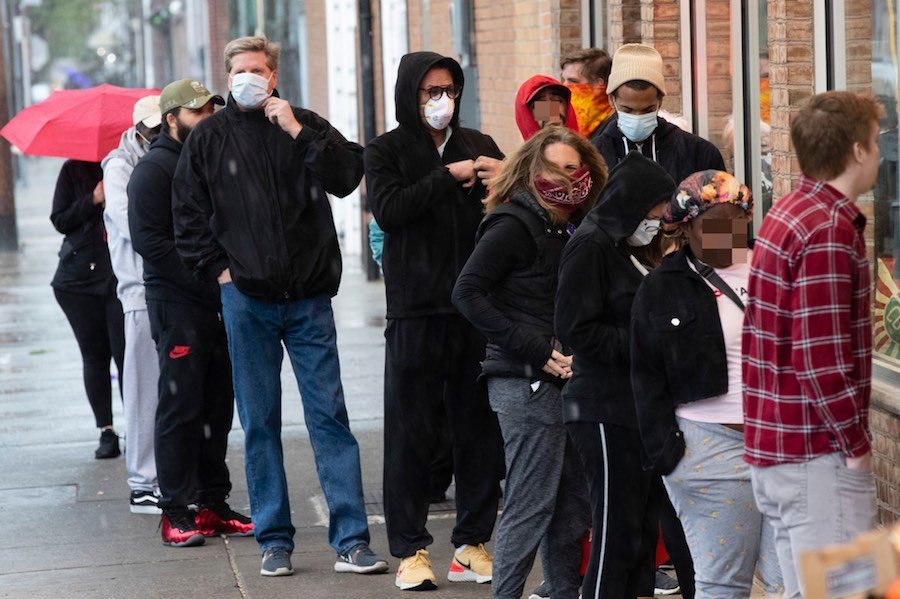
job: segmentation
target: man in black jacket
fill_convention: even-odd
[[[204,534],[252,535],[253,526],[249,518],[231,510],[225,500],[232,487],[225,458],[233,414],[233,396],[230,364],[216,285],[197,281],[182,263],[175,246],[171,207],[171,184],[184,140],[196,124],[213,113],[215,105],[224,103],[198,82],[185,78],[165,86],[160,98],[163,128],[135,167],[127,187],[129,227],[135,249],[142,257],[149,317],[160,365],[159,396],[154,440],[163,514],[161,532],[164,545],[185,546],[204,544]],[[196,514],[187,507],[195,502],[201,508]]]
[[[231,93],[225,108],[197,125],[184,146],[174,180],[173,207],[178,252],[201,280],[220,283],[223,312],[233,366],[235,398],[245,436],[246,471],[256,538],[263,554],[261,575],[275,576],[292,574],[290,557],[294,544],[281,441],[281,366],[286,346],[297,378],[319,478],[330,512],[329,542],[338,554],[335,571],[364,573],[387,571],[388,565],[371,551],[363,495],[358,444],[351,432],[343,396],[331,299],[337,292],[341,274],[341,256],[327,192],[342,197],[355,190],[362,176],[362,147],[347,140],[325,120],[311,111],[293,107],[276,94],[279,47],[263,37],[244,37],[229,42],[224,51]]]
[[[625,44],[615,52],[607,86],[616,114],[610,118],[602,134],[591,139],[611,170],[629,153],[636,149],[662,166],[674,180],[679,182],[695,172],[708,169],[725,170],[724,160],[718,149],[709,141],[685,131],[658,116],[666,91],[661,56],[653,47],[640,44]]]
[[[492,574],[491,558],[482,545],[490,540],[496,516],[503,457],[497,421],[489,406],[484,386],[477,383],[486,340],[452,307],[451,292],[456,279],[474,247],[475,233],[483,214],[484,180],[504,156],[490,137],[459,125],[459,101],[464,83],[462,69],[456,61],[431,52],[415,52],[401,58],[395,92],[397,128],[371,141],[364,152],[369,206],[385,234],[383,264],[386,287],[388,324],[386,331],[384,499],[387,530],[392,555],[402,559],[395,582],[400,589],[435,589],[435,577],[425,549],[433,540],[427,530],[429,467],[432,449],[442,418],[448,418],[453,440],[457,519],[451,540],[458,549],[447,577],[452,581],[490,582]]]

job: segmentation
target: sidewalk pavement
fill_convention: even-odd
[[[25,165],[27,184],[17,188],[20,253],[0,254],[0,598],[65,598],[297,597],[329,599],[399,597],[392,579],[398,560],[390,557],[391,574],[366,577],[333,572],[334,555],[327,543],[327,517],[304,424],[297,386],[288,365],[282,375],[284,394],[284,448],[297,546],[293,559],[296,573],[293,577],[265,578],[259,575],[259,553],[253,538],[212,538],[199,548],[167,548],[160,543],[157,517],[130,514],[123,459],[94,460],[98,436],[82,384],[80,356],[72,333],[48,286],[54,272],[61,238],[48,221],[59,160],[30,158]],[[334,301],[345,394],[352,427],[359,438],[373,549],[388,557],[381,504],[383,330],[384,294],[381,283],[367,283],[352,260],[347,260],[341,291]],[[454,516],[451,503],[433,509],[429,527],[437,542],[430,548],[440,589],[427,595],[435,599],[491,596],[489,586],[445,582],[452,549],[449,538]],[[243,435],[236,419],[230,435],[228,462],[234,486],[230,501],[237,510],[249,511],[242,455]],[[114,398],[114,421],[118,433],[125,431],[120,401]],[[531,589],[542,580],[538,563],[525,589]]]

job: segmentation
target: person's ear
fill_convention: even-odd
[[[277,69],[272,72],[272,73],[269,85],[268,92],[272,92],[277,85],[278,79],[278,73]]]

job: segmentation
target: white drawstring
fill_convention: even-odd
[[[658,158],[656,146],[656,142],[655,133],[653,133],[651,137],[652,149],[652,158],[654,162],[658,163]],[[628,141],[627,137],[623,135],[622,139],[624,147],[625,155],[629,154]],[[637,142],[633,142],[640,148],[641,144],[637,144]]]

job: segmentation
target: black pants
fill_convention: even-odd
[[[502,443],[496,417],[489,405],[485,385],[477,381],[486,342],[462,316],[447,315],[419,318],[389,320],[386,330],[384,472],[384,502],[387,531],[391,554],[399,558],[411,556],[434,541],[426,529],[431,468],[437,439],[444,419],[449,423],[456,485],[457,520],[451,538],[454,545],[485,543],[490,540],[496,518],[500,492],[499,483],[503,473]]]
[[[193,304],[147,300],[152,333],[156,344],[160,362],[159,403],[156,416],[155,449],[159,485],[162,496],[160,508],[182,508],[193,502],[208,503],[224,500],[231,489],[229,473],[225,462],[228,434],[232,424],[234,405],[231,368],[224,325],[217,311]]]
[[[638,431],[620,426],[600,423],[576,422],[567,425],[571,437],[583,461],[590,494],[593,530],[590,563],[582,587],[582,599],[633,599],[654,594],[655,552],[659,528],[659,494],[653,492],[654,481],[659,477],[643,470],[641,462],[641,441]]]
[[[113,425],[112,404],[112,393],[110,379],[110,359],[114,360],[117,367],[120,395],[122,391],[122,376],[125,345],[123,308],[115,295],[100,296],[75,293],[54,289],[54,294],[72,328],[79,347],[83,363],[83,378],[86,393],[94,415],[97,427],[101,428]]]
[[[445,494],[452,481],[453,473],[453,447],[449,428],[446,417],[439,425],[440,429],[435,439],[433,457],[430,469],[430,497],[437,498]]]
[[[682,525],[669,498],[661,477],[656,477],[652,491],[659,497],[661,530],[664,543],[673,565],[675,569],[681,592],[682,599],[694,599],[695,595],[694,569],[693,562]]]

